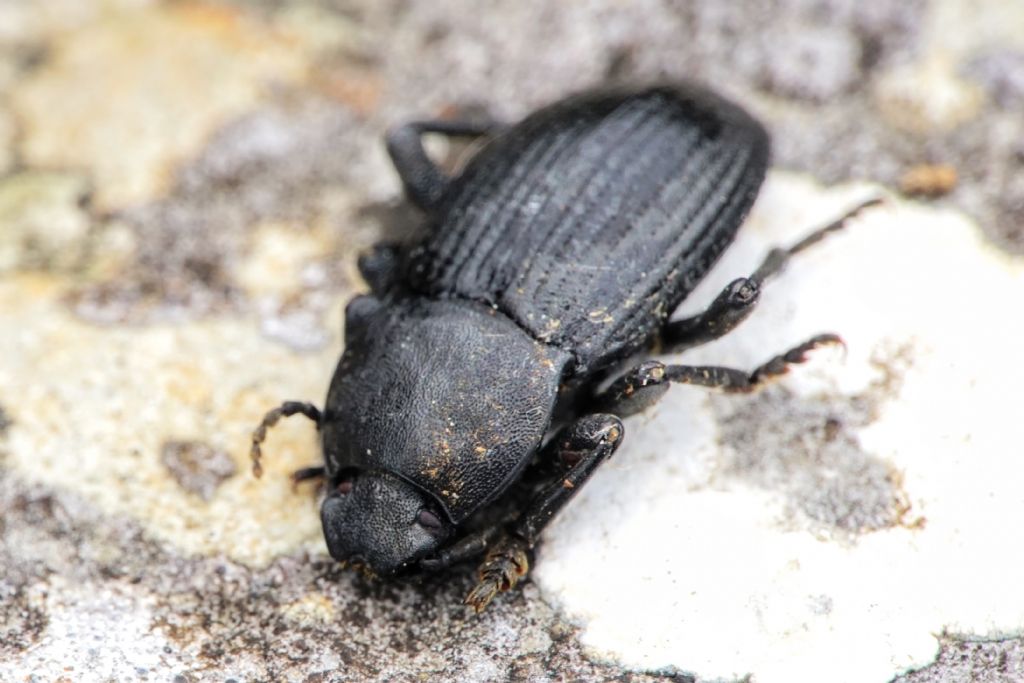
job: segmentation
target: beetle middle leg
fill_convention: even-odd
[[[562,465],[561,472],[532,498],[526,508],[497,541],[489,545],[485,558],[479,569],[477,584],[464,601],[480,613],[497,593],[509,590],[528,572],[530,551],[536,543],[541,532],[557,512],[563,507],[603,461],[613,454],[621,442],[624,431],[621,421],[612,414],[592,414],[580,418],[562,430],[542,449],[541,458],[557,459]]]
[[[282,405],[267,412],[259,425],[252,434],[252,442],[250,454],[252,462],[252,469],[254,476],[258,478],[262,476],[262,468],[261,459],[262,455],[261,444],[266,438],[268,430],[276,424],[281,418],[301,414],[314,422],[319,430],[322,419],[322,415],[319,409],[309,402],[286,401]],[[315,468],[306,468],[298,472],[310,471]],[[300,480],[311,478],[313,475],[300,478]]]
[[[843,344],[841,338],[834,334],[821,334],[772,358],[751,371],[718,366],[667,365],[657,361],[647,361],[618,378],[606,389],[594,398],[596,408],[622,416],[633,415],[656,403],[667,391],[671,383],[688,384],[720,389],[733,393],[745,393],[758,389],[768,381],[787,373],[791,365],[805,362],[810,351],[822,346]]]
[[[675,353],[716,339],[730,332],[750,315],[756,306],[764,283],[771,277],[781,272],[794,255],[819,242],[829,234],[843,229],[851,219],[867,208],[879,205],[883,200],[879,198],[873,198],[858,205],[830,223],[812,232],[790,247],[772,249],[752,275],[734,280],[725,287],[706,310],[694,316],[667,323],[661,333],[662,352]]]

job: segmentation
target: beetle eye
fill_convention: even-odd
[[[340,495],[347,495],[352,491],[354,484],[355,472],[350,470],[350,471],[343,473],[335,487],[335,492]]]
[[[443,525],[440,519],[433,513],[426,509],[422,509],[417,513],[416,522],[430,532],[434,533],[442,531]]]

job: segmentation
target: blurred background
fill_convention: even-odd
[[[990,247],[1012,256],[1024,253],[1024,5],[1021,0],[775,0],[732,2],[704,0],[593,0],[586,2],[416,0],[0,0],[0,521],[0,680],[695,680],[682,670],[627,672],[584,651],[574,626],[546,604],[532,584],[474,619],[458,604],[472,578],[466,571],[410,587],[378,584],[337,570],[324,555],[313,492],[292,493],[284,474],[317,459],[314,435],[303,425],[282,426],[262,483],[247,477],[246,435],[263,410],[286,398],[320,400],[339,350],[342,302],[363,286],[354,268],[356,254],[380,239],[413,234],[419,217],[404,201],[380,140],[387,127],[406,120],[469,114],[512,120],[570,92],[601,84],[685,79],[699,81],[743,104],[771,130],[775,165],[829,183],[863,179],[974,218]],[[1007,637],[992,644],[949,639],[937,662],[908,680],[1001,680],[1024,667],[1021,640]],[[431,139],[434,155],[455,165],[463,152]]]

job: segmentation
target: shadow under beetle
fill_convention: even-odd
[[[300,413],[317,423],[325,464],[295,472],[294,480],[324,478],[327,485],[320,516],[331,556],[383,576],[435,570],[483,556],[478,582],[465,601],[479,611],[528,572],[530,552],[544,527],[623,439],[621,419],[652,406],[674,382],[746,392],[783,373],[817,346],[842,342],[833,334],[821,334],[749,371],[645,361],[629,369],[625,365],[647,351],[677,352],[725,335],[752,313],[766,279],[783,268],[789,257],[836,229],[871,200],[787,249],[773,249],[754,274],[732,281],[700,315],[670,322],[669,317],[729,244],[756,197],[769,161],[769,137],[761,125],[736,106],[696,86],[664,86],[585,93],[545,107],[514,126],[442,121],[410,123],[390,131],[386,144],[410,199],[427,214],[427,238],[410,247],[378,246],[358,262],[372,292],[353,299],[346,308],[345,349],[333,377],[323,412],[307,402],[287,402],[267,414],[252,436],[254,472],[260,475],[260,445],[279,418]],[[421,142],[424,133],[490,138],[456,177],[446,176],[428,157]],[[495,516],[500,501],[508,514]]]

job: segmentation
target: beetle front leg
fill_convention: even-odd
[[[436,205],[444,194],[449,184],[449,178],[429,157],[423,145],[422,135],[428,133],[436,133],[454,137],[477,137],[492,134],[503,126],[492,121],[475,122],[435,120],[412,122],[391,129],[386,136],[387,150],[400,177],[406,192],[411,201],[421,208],[428,211]]]
[[[532,498],[526,509],[508,529],[508,533],[489,549],[479,570],[477,584],[464,601],[479,613],[486,607],[498,592],[510,590],[528,572],[530,552],[536,543],[541,532],[559,510],[563,507],[603,461],[613,454],[621,442],[624,431],[621,421],[613,415],[596,414],[585,416],[563,429],[545,448],[540,457],[557,458],[567,469]]]
[[[277,423],[281,418],[301,414],[314,422],[319,430],[322,419],[322,413],[312,404],[307,402],[287,401],[280,406],[266,413],[258,427],[254,431],[252,435],[252,442],[250,454],[252,462],[252,472],[256,478],[262,477],[261,450],[261,444],[266,439],[267,431]],[[306,468],[307,472],[312,468]]]
[[[480,556],[488,550],[501,534],[501,530],[500,526],[491,526],[466,536],[450,546],[442,550],[435,556],[422,559],[419,563],[421,569],[432,572],[442,570]]]
[[[851,219],[867,208],[881,204],[883,199],[874,198],[858,205],[830,223],[814,231],[790,247],[772,249],[750,277],[738,278],[725,287],[706,310],[697,315],[667,323],[661,332],[662,353],[677,353],[692,347],[709,342],[726,334],[743,322],[753,311],[759,299],[763,286],[768,279],[781,272],[794,255],[821,241],[829,234],[843,229]]]

